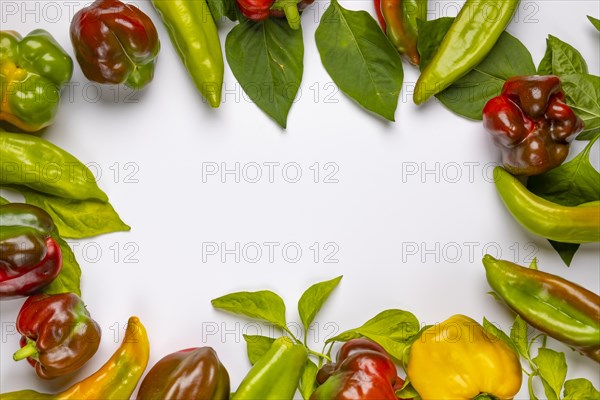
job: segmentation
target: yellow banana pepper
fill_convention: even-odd
[[[463,315],[455,315],[443,322],[424,330],[419,339],[413,343],[407,368],[407,374],[414,388],[424,400],[433,399],[471,400],[482,394],[501,400],[512,400],[520,389],[522,381],[522,372],[519,358],[507,344],[486,331],[482,326],[472,319]]]

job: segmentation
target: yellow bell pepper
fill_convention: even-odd
[[[512,400],[520,389],[522,381],[522,371],[519,358],[507,344],[486,331],[482,326],[472,319],[463,315],[455,315],[443,322],[424,330],[421,336],[413,343],[406,371],[411,383],[423,400],[434,399],[470,400],[485,394],[501,400]]]

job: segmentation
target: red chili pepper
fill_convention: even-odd
[[[22,334],[21,343],[21,349],[16,352],[13,357],[16,361],[26,358],[35,369],[38,376],[45,379],[50,379],[67,374],[76,370],[85,364],[95,353],[99,346],[101,334],[98,324],[92,319],[83,302],[78,296],[72,293],[63,293],[54,295],[41,294],[30,297],[23,305],[17,317],[16,323],[18,332]]]
[[[485,128],[489,131],[497,147],[501,148],[503,167],[514,175],[538,175],[560,165],[568,155],[569,144],[583,128],[583,122],[565,102],[560,80],[557,76],[524,76],[511,78],[505,82],[500,95],[488,101],[483,110],[483,120]]]
[[[137,7],[122,3],[118,0],[96,0],[94,3],[76,13],[71,23],[70,32],[71,40],[80,66],[85,76],[94,82],[117,84],[123,83],[134,89],[140,89],[152,80],[157,57],[160,47],[157,31],[150,18]]]
[[[247,18],[253,21],[261,21],[267,19],[269,16],[269,10],[276,0],[236,0],[238,7],[243,15]]]
[[[386,23],[383,14],[381,10],[381,1],[383,0],[374,0],[374,6],[378,21],[384,32],[386,32]]]

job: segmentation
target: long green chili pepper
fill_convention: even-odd
[[[600,363],[600,296],[582,287],[560,277],[531,268],[526,268],[505,260],[498,260],[489,255],[485,255],[483,261],[488,282],[496,294],[500,296],[505,303],[532,326],[554,338],[576,348],[579,352]]]
[[[512,17],[518,5],[518,0],[467,0],[461,9],[441,43],[433,58],[419,77],[416,84],[413,99],[416,104],[420,104],[449,86],[458,79],[466,74],[483,60],[492,48]]]
[[[18,185],[25,186],[43,193],[70,199],[79,200],[96,199],[102,201],[108,201],[108,197],[98,186],[94,176],[88,168],[72,155],[44,139],[35,136],[4,132],[0,132],[0,185]]]
[[[167,28],[171,41],[198,89],[211,106],[215,108],[219,107],[221,100],[224,70],[224,62],[216,24],[212,16],[206,0],[152,0],[153,5],[160,15],[164,24]]]
[[[302,344],[295,344],[288,337],[280,337],[274,341],[271,347],[257,362],[242,381],[231,400],[291,400],[296,392],[302,372],[308,356],[306,349]]]
[[[388,37],[392,43],[396,47],[400,54],[404,55],[411,64],[416,65],[420,64],[420,58],[417,49],[417,19],[426,20],[427,16],[427,1],[419,0],[381,0],[381,12],[385,21],[386,31]]]
[[[600,201],[589,202],[576,206],[563,206],[546,200],[532,193],[516,178],[501,167],[495,167],[494,172],[494,178],[498,194],[511,214],[520,224],[531,232],[542,237],[559,242],[570,243],[600,242]]]

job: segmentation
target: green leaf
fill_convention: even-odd
[[[566,243],[559,242],[548,240],[550,244],[559,255],[565,264],[565,265],[570,266],[573,258],[580,246],[580,244]]]
[[[316,377],[318,372],[318,368],[316,364],[312,361],[308,359],[304,368],[303,373],[300,380],[299,387],[301,395],[304,400],[309,400],[312,394],[316,389],[317,386],[316,381]]]
[[[588,19],[597,30],[600,31],[600,20],[588,15],[587,17]]]
[[[537,71],[537,75],[552,75],[552,48],[549,42],[549,39],[546,39],[546,48],[545,53],[538,66]]]
[[[93,200],[75,200],[52,196],[20,186],[14,188],[24,195],[26,203],[35,205],[43,209],[50,214],[62,238],[85,238],[107,233],[122,231],[129,231],[130,227],[123,222],[110,203]]]
[[[484,317],[483,321],[484,333],[493,335],[497,339],[503,341],[517,356],[519,353],[519,351],[512,339],[504,332],[499,328],[490,322]]]
[[[531,55],[525,46],[516,38],[504,31],[486,58],[470,72],[436,96],[446,107],[456,114],[472,119],[481,120],[483,108],[488,100],[500,94],[502,86],[508,78],[518,75],[534,75],[536,71]],[[445,34],[451,25],[453,18],[441,18],[436,20],[426,21],[419,21],[419,28],[418,49],[421,56],[420,68],[422,71],[431,60]]]
[[[233,73],[248,96],[255,102],[257,106],[277,122],[281,127],[285,128],[289,111],[293,103],[301,83],[303,72],[303,61],[304,51],[303,38],[301,29],[295,30],[290,28],[286,19],[271,18],[259,23],[246,20],[233,28],[227,36],[225,47],[227,59]]]
[[[371,15],[365,11],[352,11],[342,8],[337,0],[332,0],[329,6],[323,15],[315,34],[316,43],[323,65],[333,80],[342,91],[366,109],[375,113],[393,122],[403,79],[403,71],[401,59],[397,51],[387,38]]]
[[[326,281],[315,284],[308,288],[303,294],[299,300],[298,305],[298,309],[300,317],[306,331],[308,331],[310,325],[321,308],[332,292],[338,285],[342,278],[340,275],[339,277]]]
[[[279,296],[271,291],[265,290],[266,291],[246,292],[238,292],[230,294],[211,300],[213,307],[227,311],[235,314],[242,315],[271,323],[283,329],[287,329],[286,325],[285,306],[283,299]]]
[[[588,69],[587,64],[580,52],[568,43],[562,41],[556,37],[549,35],[547,41],[548,46],[551,48],[552,64],[552,73],[561,77],[564,75],[573,74],[588,74]]]
[[[573,74],[561,76],[562,85],[566,95],[566,102],[584,122],[585,126],[583,131],[577,136],[577,140],[590,140],[596,137],[600,134],[600,77],[588,74]]]
[[[276,339],[259,335],[248,335],[244,334],[243,336],[247,344],[247,352],[250,363],[253,365],[271,348],[272,344]]]
[[[518,353],[525,359],[530,360],[530,356],[529,351],[527,334],[528,328],[527,324],[518,314],[511,328],[510,337],[516,348]]]
[[[226,17],[232,21],[237,21],[236,6],[235,0],[206,0],[213,18],[217,23],[224,17]]]
[[[58,232],[54,232],[52,236],[60,246],[62,257],[62,268],[60,273],[56,279],[48,286],[43,289],[42,292],[48,294],[56,294],[72,292],[81,297],[80,283],[81,279],[81,270],[79,265],[71,248],[67,242],[59,236]]]
[[[565,382],[564,387],[564,400],[579,400],[583,399],[590,400],[600,400],[600,392],[594,388],[593,384],[589,380],[582,378],[572,379]]]
[[[1,196],[0,197],[0,205],[2,205],[9,204],[10,202]]]
[[[546,395],[549,400],[558,400],[560,396],[567,372],[567,366],[565,354],[546,348],[538,348],[538,355],[532,360],[537,366],[544,388]]]
[[[396,397],[400,399],[420,399],[419,395],[418,393],[410,383],[408,376],[405,381],[405,383],[401,389],[395,391]]]
[[[420,328],[417,318],[411,313],[407,311],[395,309],[392,309],[381,312],[360,327],[346,331],[326,341],[327,343],[335,341],[346,341],[360,337],[366,337],[380,344],[390,355],[398,360],[402,360],[406,348],[414,336],[419,332]]]

